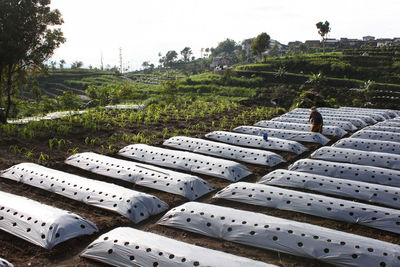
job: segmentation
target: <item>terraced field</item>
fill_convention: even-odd
[[[0,202],[0,228],[7,231],[0,231],[0,256],[17,266],[102,266],[106,263],[118,266],[140,265],[145,266],[240,266],[263,266],[267,263],[282,266],[400,266],[400,197],[400,149],[398,133],[400,126],[400,111],[347,108],[335,109],[319,109],[326,120],[323,134],[309,132],[305,118],[309,110],[297,109],[272,120],[254,121],[245,125],[208,132],[200,131],[186,135],[154,140],[149,145],[139,144],[122,145],[115,151],[103,152],[96,146],[86,146],[75,154],[61,153],[44,167],[37,164],[27,163],[20,157],[7,157],[7,143],[2,146],[0,190],[18,196],[23,196],[47,205],[72,212],[94,228],[91,234],[87,225],[75,231],[78,237],[66,238],[68,227],[59,222],[46,221],[42,209],[24,209],[15,202]],[[49,235],[65,239],[50,250],[44,248]],[[189,127],[189,122],[165,122],[162,127]],[[39,239],[42,245],[31,241]]]

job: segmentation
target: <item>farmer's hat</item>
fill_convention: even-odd
[[[311,107],[310,111],[312,112],[317,110],[315,106]]]

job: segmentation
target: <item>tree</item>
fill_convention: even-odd
[[[172,64],[177,57],[178,55],[176,51],[174,50],[169,50],[164,57],[160,58],[159,62],[163,64],[164,67],[171,67],[172,65]]]
[[[59,68],[62,69],[64,68],[64,64],[66,64],[66,61],[63,59],[61,59],[59,63]]]
[[[190,59],[190,57],[193,53],[190,47],[186,47],[180,52],[183,57],[184,62],[188,62]]]
[[[264,32],[263,32],[256,37],[251,45],[251,49],[253,54],[260,56],[262,55],[262,53],[268,49],[270,44],[270,36]]]
[[[81,61],[74,61],[71,65],[71,69],[78,69],[82,67],[83,66],[83,62]]]
[[[325,23],[319,22],[316,25],[316,26],[318,30],[318,34],[321,36],[323,45],[323,53],[325,53],[325,42],[327,38],[328,33],[332,30],[331,29],[329,26],[330,25],[328,21],[325,21]]]
[[[225,39],[227,40],[220,42],[216,48],[212,49],[211,49],[213,57],[214,56],[232,56],[237,48],[238,48],[238,44],[233,40],[229,39]],[[206,51],[207,53],[207,48]]]
[[[147,69],[149,66],[149,61],[144,61],[142,64],[143,69]]]
[[[0,122],[6,123],[13,102],[12,97],[19,91],[15,88],[20,78],[30,70],[40,70],[43,66],[43,62],[51,57],[55,49],[61,45],[65,40],[60,29],[55,27],[63,23],[59,10],[50,10],[50,0],[1,0],[0,3]]]

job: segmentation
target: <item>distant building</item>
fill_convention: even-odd
[[[326,39],[325,42],[325,46],[328,47],[337,47],[339,44],[339,40],[335,39]]]
[[[375,38],[374,36],[364,36],[363,39],[364,43],[365,42],[371,41],[376,39]]]
[[[397,37],[393,38],[393,44],[396,45],[400,45],[400,37]]]
[[[347,49],[354,48],[360,48],[363,43],[365,43],[364,41],[357,39],[341,38],[338,45],[341,48]]]
[[[375,46],[379,47],[386,46],[390,46],[392,43],[392,39],[386,38],[379,38],[381,39],[376,39],[377,43],[377,45]]]
[[[226,67],[230,66],[231,61],[230,57],[214,57],[212,63],[210,64],[210,68],[214,68],[218,67],[222,69],[226,68]]]
[[[288,45],[289,49],[291,47],[298,47],[303,43],[300,41],[291,41],[293,42],[289,42]]]
[[[320,41],[318,40],[306,40],[305,43],[306,46],[311,47],[320,47]]]

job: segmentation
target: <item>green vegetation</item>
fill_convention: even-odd
[[[289,73],[301,73],[308,74],[321,72],[328,77],[357,79],[358,80],[373,80],[378,82],[400,84],[400,45],[395,47],[375,48],[369,48],[354,50],[346,50],[342,52],[320,53],[308,54],[292,56],[265,58],[257,64],[237,66],[236,70],[257,71],[264,71],[277,72],[283,65]]]
[[[24,87],[28,74],[36,72],[42,67],[44,61],[51,57],[55,48],[59,47],[65,40],[61,31],[57,26],[63,23],[59,10],[50,10],[50,1],[46,0],[40,1],[37,0],[29,1],[4,0],[0,2],[0,41],[0,122],[5,123],[10,114],[11,108],[13,104],[13,96],[17,94],[19,88]]]

